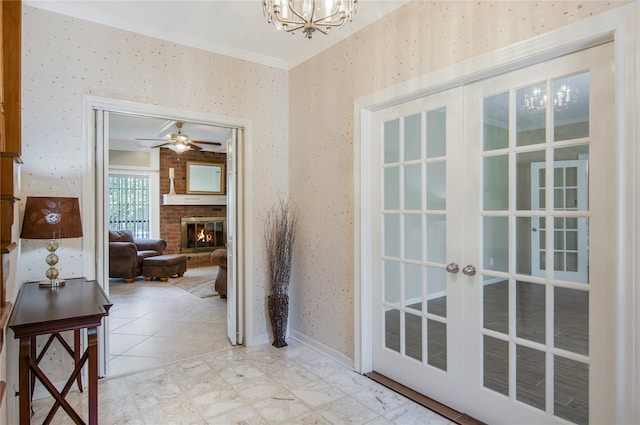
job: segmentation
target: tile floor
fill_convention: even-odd
[[[114,304],[110,311],[109,318],[110,340],[109,344],[110,362],[109,377],[132,371],[166,364],[175,361],[231,347],[226,334],[226,300],[217,297],[207,298],[199,298],[171,284],[155,280],[148,283],[141,276],[129,285],[118,279],[113,279],[110,283],[110,296]],[[188,269],[184,276],[216,275],[216,266]]]
[[[114,283],[110,289],[114,305],[111,311],[111,375],[99,381],[99,421],[100,425],[283,424],[451,424],[451,422],[376,383],[306,346],[291,340],[288,347],[277,349],[268,344],[254,347],[232,346],[227,342],[224,325],[225,301],[218,298],[200,299],[166,283],[142,281],[127,285]],[[54,401],[50,398],[34,400],[34,416],[31,423],[41,423]],[[86,417],[86,394],[75,391],[66,398]],[[67,415],[60,408],[52,424],[72,424]]]

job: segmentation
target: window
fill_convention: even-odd
[[[109,175],[109,230],[122,230],[126,229],[131,230],[136,238],[146,238],[150,237],[150,179],[148,175]]]

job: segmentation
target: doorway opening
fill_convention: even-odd
[[[191,122],[198,125],[222,128],[229,133],[226,150],[227,159],[225,180],[229,199],[226,203],[227,245],[229,256],[227,275],[228,279],[227,300],[216,299],[226,304],[226,309],[216,317],[222,320],[216,331],[220,341],[227,345],[243,344],[244,334],[244,275],[245,259],[235,253],[244,246],[243,239],[247,233],[242,231],[242,217],[236,217],[236,211],[242,211],[243,206],[250,205],[250,198],[245,196],[243,186],[245,181],[243,160],[250,133],[250,122],[243,120],[169,108],[87,96],[84,99],[87,138],[93,146],[88,148],[86,165],[87,175],[83,204],[85,209],[95,211],[95,215],[89,218],[89,227],[95,235],[95,250],[85,263],[87,277],[98,280],[109,294],[109,229],[108,180],[110,164],[110,115],[114,114],[154,118],[171,121]],[[123,323],[114,316],[106,319],[100,331],[100,375],[105,376],[112,375],[109,363],[111,357],[110,328],[122,327]],[[161,314],[166,318],[167,309],[156,303],[153,296],[145,296],[147,308],[156,309],[143,321],[139,322],[140,326],[148,325],[146,332],[154,332],[154,328],[160,328],[158,336],[165,331],[154,315]],[[160,170],[157,166],[149,172],[153,188],[151,198],[159,205],[163,203],[160,187]],[[160,236],[160,217],[159,208],[151,208],[150,219],[150,236]],[[215,265],[203,262],[206,267],[185,272],[185,276],[198,277],[199,274],[210,275],[215,272]],[[166,289],[167,283],[156,280],[149,282],[139,276],[142,282],[136,289],[145,290],[144,286],[164,284]],[[166,350],[166,345],[149,349],[150,354]],[[185,308],[181,317],[198,314]],[[170,309],[180,316],[179,307],[175,302]],[[198,341],[185,341],[183,345],[197,346]],[[194,351],[186,349],[185,356],[192,357]],[[128,343],[136,342],[137,337],[130,337]],[[141,153],[126,155],[130,159]],[[152,148],[157,156],[160,149]],[[178,289],[186,295],[193,296],[188,292]],[[176,231],[180,232],[179,218]],[[146,368],[154,365],[142,364]]]
[[[109,112],[104,112],[108,128],[108,185],[108,209],[106,213],[109,231],[132,231],[139,258],[122,258],[118,256],[123,242],[109,243],[109,293],[114,303],[109,320],[109,375],[118,375],[228,348],[233,345],[226,334],[227,303],[226,294],[216,292],[214,286],[220,267],[211,263],[210,254],[217,249],[227,249],[226,225],[228,197],[226,187],[218,188],[219,196],[210,201],[211,196],[201,196],[201,200],[183,199],[188,193],[188,178],[195,178],[189,171],[189,164],[221,164],[222,171],[227,161],[227,145],[234,142],[231,128],[174,119]],[[158,243],[164,245],[165,249],[152,254],[179,256],[185,263],[186,271],[177,266],[165,276],[148,277],[146,250]],[[189,138],[192,145],[186,152],[175,152],[170,145],[177,122],[180,127],[179,134]],[[119,264],[128,260],[138,264],[134,273],[126,279]],[[195,232],[199,227],[201,239],[194,233],[185,247],[185,228]],[[141,179],[147,184],[138,184]]]

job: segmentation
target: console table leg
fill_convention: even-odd
[[[80,329],[74,329],[74,365],[76,366],[79,364],[81,356],[80,347],[80,342],[81,338]],[[77,382],[79,391],[83,393],[82,376],[81,372],[77,377]]]
[[[87,348],[88,352],[88,398],[89,420],[89,425],[98,425],[98,366],[97,335],[97,328],[93,327],[87,329],[87,336],[88,344]]]
[[[30,371],[29,362],[31,355],[31,337],[20,338],[19,361],[19,409],[20,425],[30,425],[31,413],[30,404],[31,398]]]

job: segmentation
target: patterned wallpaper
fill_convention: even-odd
[[[288,183],[288,119],[288,77],[286,71],[207,52],[61,15],[23,5],[23,158],[22,175],[23,203],[27,195],[42,195],[81,196],[83,153],[82,147],[81,106],[82,95],[87,94],[250,120],[253,126],[253,145],[251,169],[253,174],[253,205],[255,216],[249,218],[255,234],[261,237],[265,211],[271,206],[278,193],[287,191]],[[263,262],[263,244],[258,240],[248,250],[254,262],[254,274],[247,279],[254,286],[255,306],[255,335],[267,334],[266,325]],[[41,241],[23,241],[19,268],[21,281],[41,279],[46,267]],[[82,276],[82,240],[65,240],[59,252],[61,276]]]
[[[80,197],[82,188],[81,99],[83,93],[252,120],[254,130],[252,159],[254,216],[250,218],[256,239],[248,251],[255,265],[247,283],[254,287],[254,335],[266,334],[262,231],[265,213],[279,194],[289,191],[300,212],[300,226],[292,280],[290,328],[347,358],[354,357],[353,238],[353,102],[357,98],[435,70],[526,39],[619,6],[626,2],[442,1],[431,2],[416,0],[395,11],[388,20],[374,24],[288,72],[24,6],[23,29],[23,151],[22,182],[23,196],[46,194]],[[44,269],[44,251],[36,241],[23,241],[20,274],[22,280],[40,279]],[[82,242],[72,240],[61,249],[60,271],[66,275],[82,275]]]
[[[578,1],[425,1],[415,0],[395,11],[386,21],[373,24],[335,46],[290,71],[290,194],[300,208],[301,225],[293,272],[291,325],[293,329],[349,358],[354,357],[354,257],[353,223],[354,205],[353,170],[354,104],[355,99],[433,71],[512,44],[622,5],[627,2]]]

